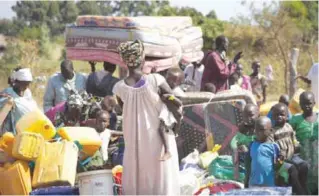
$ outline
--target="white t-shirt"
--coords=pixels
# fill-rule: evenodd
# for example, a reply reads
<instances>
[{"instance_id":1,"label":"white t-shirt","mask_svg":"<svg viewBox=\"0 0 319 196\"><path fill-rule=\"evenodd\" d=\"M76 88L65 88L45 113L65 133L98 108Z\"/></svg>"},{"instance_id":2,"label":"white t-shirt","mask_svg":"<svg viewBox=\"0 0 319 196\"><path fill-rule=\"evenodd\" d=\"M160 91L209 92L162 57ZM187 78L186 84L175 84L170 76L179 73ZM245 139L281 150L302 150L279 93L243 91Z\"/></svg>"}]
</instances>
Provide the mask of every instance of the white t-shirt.
<instances>
[{"instance_id":1,"label":"white t-shirt","mask_svg":"<svg viewBox=\"0 0 319 196\"><path fill-rule=\"evenodd\" d=\"M318 67L319 63L315 63L311 68L307 76L308 79L311 80L311 88L313 93L314 93L316 101L316 105L319 106L319 105L318 101L319 103L318 87Z\"/></svg>"},{"instance_id":2,"label":"white t-shirt","mask_svg":"<svg viewBox=\"0 0 319 196\"><path fill-rule=\"evenodd\" d=\"M192 64L190 64L185 68L184 73L186 75L187 75L185 79L186 82L193 82L194 84L194 86L191 86L189 89L189 91L194 91L192 92L200 91L202 78L204 69L204 65L199 65L201 66L196 69L195 70L195 74L194 71L194 65ZM194 78L193 79L193 74L194 74Z\"/></svg>"}]
</instances>

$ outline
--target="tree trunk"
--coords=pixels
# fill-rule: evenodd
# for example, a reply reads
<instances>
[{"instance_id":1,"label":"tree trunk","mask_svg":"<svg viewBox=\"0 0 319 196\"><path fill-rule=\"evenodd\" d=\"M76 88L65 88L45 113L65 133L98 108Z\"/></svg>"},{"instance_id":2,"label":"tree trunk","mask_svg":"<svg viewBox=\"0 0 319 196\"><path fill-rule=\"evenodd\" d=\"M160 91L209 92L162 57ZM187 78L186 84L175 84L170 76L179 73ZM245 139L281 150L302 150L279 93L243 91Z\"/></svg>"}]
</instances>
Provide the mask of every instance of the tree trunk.
<instances>
[{"instance_id":1,"label":"tree trunk","mask_svg":"<svg viewBox=\"0 0 319 196\"><path fill-rule=\"evenodd\" d=\"M288 80L289 64L289 62L288 62L286 54L279 39L277 38L279 37L274 38L276 39L278 45L284 61L285 67L285 74L284 78L285 82L285 91L287 94L289 90L288 83L289 83Z\"/></svg>"},{"instance_id":2,"label":"tree trunk","mask_svg":"<svg viewBox=\"0 0 319 196\"><path fill-rule=\"evenodd\" d=\"M293 48L291 52L290 59L290 63L289 61L290 67L290 82L289 97L292 98L295 93L297 89L297 84L295 79L297 75L297 62L299 54L299 49L297 48Z\"/></svg>"}]
</instances>

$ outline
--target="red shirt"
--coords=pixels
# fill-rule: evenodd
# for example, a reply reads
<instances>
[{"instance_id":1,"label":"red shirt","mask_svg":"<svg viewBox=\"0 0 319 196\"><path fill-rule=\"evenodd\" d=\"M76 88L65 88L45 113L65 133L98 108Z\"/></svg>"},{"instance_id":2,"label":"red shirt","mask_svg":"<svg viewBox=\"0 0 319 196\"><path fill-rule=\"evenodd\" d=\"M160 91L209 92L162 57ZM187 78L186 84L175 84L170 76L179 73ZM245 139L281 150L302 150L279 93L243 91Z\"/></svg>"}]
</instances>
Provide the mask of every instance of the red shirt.
<instances>
[{"instance_id":1,"label":"red shirt","mask_svg":"<svg viewBox=\"0 0 319 196\"><path fill-rule=\"evenodd\" d=\"M212 83L215 85L216 89L217 92L221 91L229 89L228 88L228 78L231 74L235 72L236 66L236 64L232 63L231 68L231 70L229 70L228 66L221 57L219 53L214 51L214 52L209 53L204 61L205 68L203 74L201 85L201 89L203 89L205 84L208 83Z\"/></svg>"}]
</instances>

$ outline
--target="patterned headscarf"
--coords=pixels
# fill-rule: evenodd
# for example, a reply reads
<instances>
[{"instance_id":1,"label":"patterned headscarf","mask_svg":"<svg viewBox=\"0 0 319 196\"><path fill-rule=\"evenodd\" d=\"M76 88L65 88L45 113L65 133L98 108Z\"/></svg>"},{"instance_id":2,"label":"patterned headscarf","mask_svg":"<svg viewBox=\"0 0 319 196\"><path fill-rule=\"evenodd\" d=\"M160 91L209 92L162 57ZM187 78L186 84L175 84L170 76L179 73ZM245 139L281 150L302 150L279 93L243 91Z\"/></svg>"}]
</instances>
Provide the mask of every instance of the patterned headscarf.
<instances>
[{"instance_id":1,"label":"patterned headscarf","mask_svg":"<svg viewBox=\"0 0 319 196\"><path fill-rule=\"evenodd\" d=\"M68 97L67 104L69 106L75 106L80 107L78 106L83 106L84 102L84 101L81 95L77 93L73 93Z\"/></svg>"},{"instance_id":2,"label":"patterned headscarf","mask_svg":"<svg viewBox=\"0 0 319 196\"><path fill-rule=\"evenodd\" d=\"M131 41L119 44L118 51L122 59L128 67L137 67L141 66L144 60L144 48L143 43L139 40L135 40L137 41L131 42Z\"/></svg>"}]
</instances>

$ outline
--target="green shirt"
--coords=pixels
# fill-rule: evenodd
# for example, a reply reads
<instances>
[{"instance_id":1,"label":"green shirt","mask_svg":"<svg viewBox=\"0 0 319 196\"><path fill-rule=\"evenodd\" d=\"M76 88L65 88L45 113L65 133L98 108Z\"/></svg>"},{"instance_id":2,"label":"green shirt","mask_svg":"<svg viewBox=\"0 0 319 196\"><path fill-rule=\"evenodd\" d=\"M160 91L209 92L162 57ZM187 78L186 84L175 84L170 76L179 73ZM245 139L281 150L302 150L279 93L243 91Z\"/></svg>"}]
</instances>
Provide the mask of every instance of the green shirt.
<instances>
[{"instance_id":1,"label":"green shirt","mask_svg":"<svg viewBox=\"0 0 319 196\"><path fill-rule=\"evenodd\" d=\"M318 138L318 113L317 116L317 120L313 123L309 122L305 120L302 114L297 114L299 115L294 115L290 120L289 122L293 129L295 130L297 139L301 144L303 146L307 140L314 140Z\"/></svg>"},{"instance_id":2,"label":"green shirt","mask_svg":"<svg viewBox=\"0 0 319 196\"><path fill-rule=\"evenodd\" d=\"M237 132L237 133L233 138L231 141L230 145L233 150L238 148L238 146L243 145L245 145L247 148L251 142L254 141L255 137L255 135L246 135L239 132Z\"/></svg>"},{"instance_id":3,"label":"green shirt","mask_svg":"<svg viewBox=\"0 0 319 196\"><path fill-rule=\"evenodd\" d=\"M302 114L298 114L298 115L293 116L289 122L295 131L296 133L297 140L300 141L301 147L301 158L310 163L310 166L308 174L308 187L313 190L313 187L317 187L318 183L318 113L317 115L317 119L316 121L312 123L305 120Z\"/></svg>"}]
</instances>

